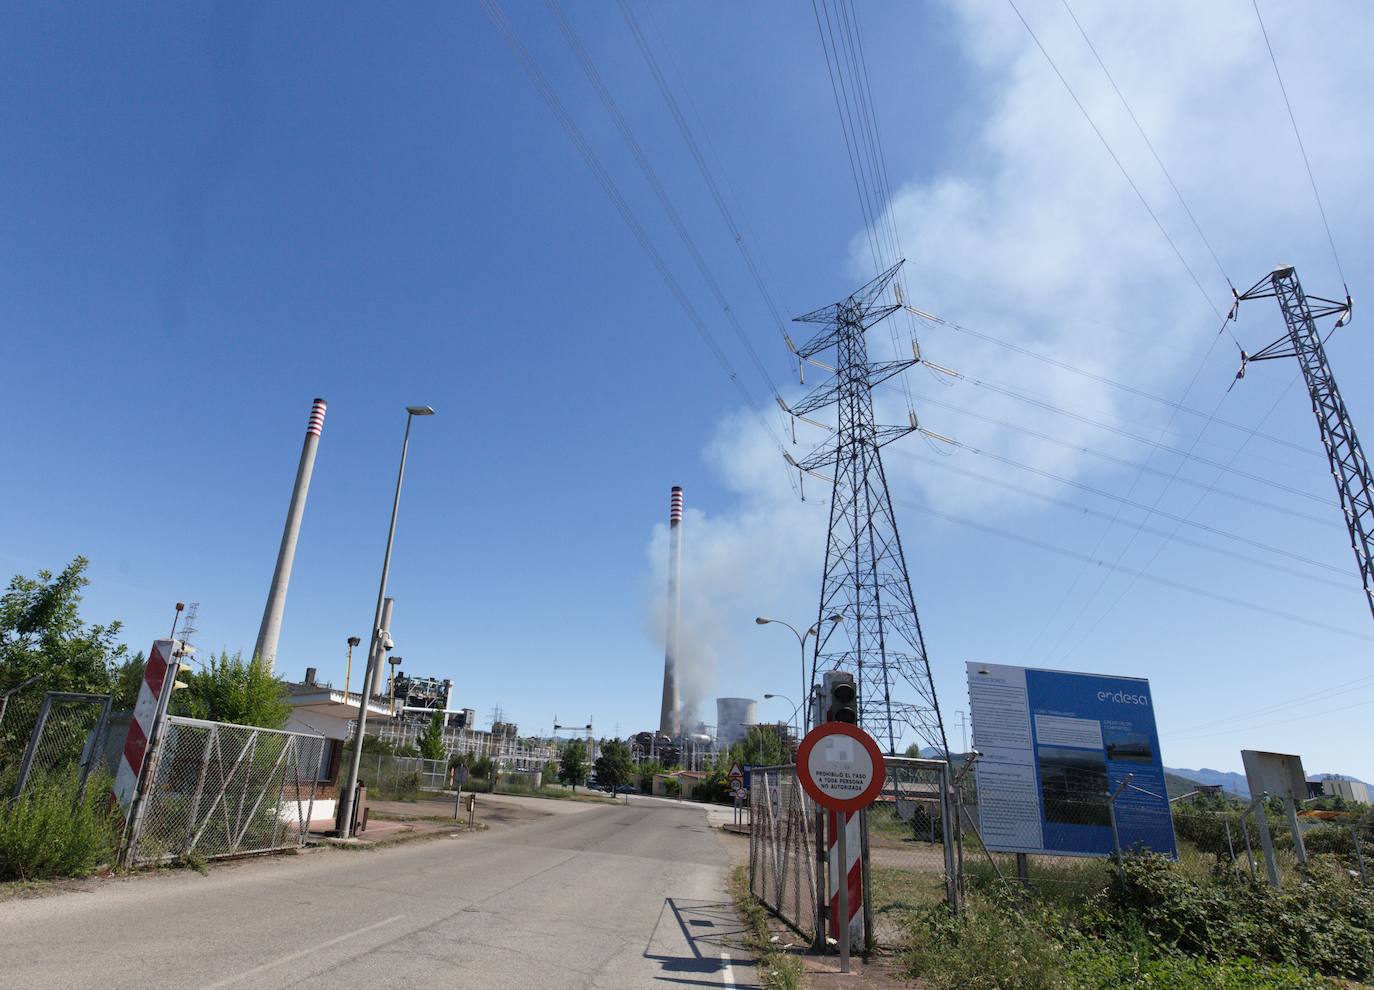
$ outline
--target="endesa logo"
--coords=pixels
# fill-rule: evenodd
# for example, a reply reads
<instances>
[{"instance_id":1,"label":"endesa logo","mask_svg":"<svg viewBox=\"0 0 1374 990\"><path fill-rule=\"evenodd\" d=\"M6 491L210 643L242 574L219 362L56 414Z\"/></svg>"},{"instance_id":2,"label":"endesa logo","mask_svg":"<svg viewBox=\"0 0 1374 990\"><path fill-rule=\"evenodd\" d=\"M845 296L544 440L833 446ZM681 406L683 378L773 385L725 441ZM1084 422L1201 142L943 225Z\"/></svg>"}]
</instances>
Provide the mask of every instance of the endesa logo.
<instances>
[{"instance_id":1,"label":"endesa logo","mask_svg":"<svg viewBox=\"0 0 1374 990\"><path fill-rule=\"evenodd\" d=\"M1136 694L1120 691L1113 692L1109 691L1099 691L1096 698L1101 702L1112 702L1120 704L1140 705L1149 706L1148 696L1141 694Z\"/></svg>"}]
</instances>

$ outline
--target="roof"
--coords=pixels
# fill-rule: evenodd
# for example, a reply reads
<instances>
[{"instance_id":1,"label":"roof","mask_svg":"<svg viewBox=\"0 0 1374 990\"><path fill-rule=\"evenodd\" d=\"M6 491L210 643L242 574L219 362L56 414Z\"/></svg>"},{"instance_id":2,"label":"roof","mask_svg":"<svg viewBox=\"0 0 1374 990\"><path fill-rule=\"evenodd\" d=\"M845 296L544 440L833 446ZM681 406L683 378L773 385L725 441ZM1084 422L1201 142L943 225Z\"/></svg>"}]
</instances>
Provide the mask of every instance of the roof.
<instances>
[{"instance_id":1,"label":"roof","mask_svg":"<svg viewBox=\"0 0 1374 990\"><path fill-rule=\"evenodd\" d=\"M293 683L288 683L289 701L293 709L305 713L311 713L338 718L356 718L362 697L359 693L337 690L328 685ZM370 699L367 709L370 715L389 715L389 704Z\"/></svg>"}]
</instances>

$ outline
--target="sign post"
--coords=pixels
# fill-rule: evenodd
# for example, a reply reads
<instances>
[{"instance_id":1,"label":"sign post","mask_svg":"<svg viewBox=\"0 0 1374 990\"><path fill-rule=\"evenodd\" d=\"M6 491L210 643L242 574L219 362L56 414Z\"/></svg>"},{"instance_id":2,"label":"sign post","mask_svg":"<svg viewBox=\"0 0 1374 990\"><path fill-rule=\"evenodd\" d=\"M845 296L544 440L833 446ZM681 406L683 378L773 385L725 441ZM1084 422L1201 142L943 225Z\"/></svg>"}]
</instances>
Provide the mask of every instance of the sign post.
<instances>
[{"instance_id":1,"label":"sign post","mask_svg":"<svg viewBox=\"0 0 1374 990\"><path fill-rule=\"evenodd\" d=\"M825 722L812 729L802 741L797 754L797 774L803 789L819 805L831 812L831 834L837 856L831 858L831 917L839 945L842 974L850 971L851 928L862 904L863 877L861 856L851 863L848 834L851 822L857 823L858 813L872 803L885 785L885 766L880 749L871 736L853 724L842 722Z\"/></svg>"}]
</instances>

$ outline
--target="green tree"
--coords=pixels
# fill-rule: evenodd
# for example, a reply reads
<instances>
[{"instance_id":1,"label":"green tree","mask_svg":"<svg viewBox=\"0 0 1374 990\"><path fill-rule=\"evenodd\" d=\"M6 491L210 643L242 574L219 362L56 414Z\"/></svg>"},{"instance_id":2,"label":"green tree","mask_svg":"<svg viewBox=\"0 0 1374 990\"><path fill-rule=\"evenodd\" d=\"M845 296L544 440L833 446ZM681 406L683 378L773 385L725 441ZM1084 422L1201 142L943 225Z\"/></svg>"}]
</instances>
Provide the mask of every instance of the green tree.
<instances>
[{"instance_id":1,"label":"green tree","mask_svg":"<svg viewBox=\"0 0 1374 990\"><path fill-rule=\"evenodd\" d=\"M586 783L588 774L586 760L586 751L584 743L579 740L574 740L564 746L560 755L559 778L562 783L571 785L575 794L577 785Z\"/></svg>"},{"instance_id":2,"label":"green tree","mask_svg":"<svg viewBox=\"0 0 1374 990\"><path fill-rule=\"evenodd\" d=\"M594 768L599 782L613 789L629 782L638 775L628 747L624 743L617 740L611 740L603 744L600 756L595 760Z\"/></svg>"},{"instance_id":3,"label":"green tree","mask_svg":"<svg viewBox=\"0 0 1374 990\"><path fill-rule=\"evenodd\" d=\"M40 679L35 686L50 691L78 691L104 693L110 690L113 671L127 660L127 647L116 642L122 627L118 620L105 625L84 625L79 613L83 590L90 582L85 576L88 560L78 555L58 576L44 569L33 579L16 574L0 600L0 691L36 676Z\"/></svg>"},{"instance_id":4,"label":"green tree","mask_svg":"<svg viewBox=\"0 0 1374 990\"><path fill-rule=\"evenodd\" d=\"M267 671L263 665L244 661L240 653L230 655L223 650L218 657L211 655L209 661L199 668L182 674L181 678L189 687L173 694L171 705L174 713L203 719L276 729L281 728L288 720L291 710L285 685L281 678Z\"/></svg>"},{"instance_id":5,"label":"green tree","mask_svg":"<svg viewBox=\"0 0 1374 990\"><path fill-rule=\"evenodd\" d=\"M444 716L442 712L436 711L425 731L419 738L418 745L421 756L428 760L444 760L446 752L444 742Z\"/></svg>"},{"instance_id":6,"label":"green tree","mask_svg":"<svg viewBox=\"0 0 1374 990\"><path fill-rule=\"evenodd\" d=\"M117 711L132 709L135 705L144 680L146 661L144 653L139 651L115 667L112 671L110 689L112 696L112 708Z\"/></svg>"},{"instance_id":7,"label":"green tree","mask_svg":"<svg viewBox=\"0 0 1374 990\"><path fill-rule=\"evenodd\" d=\"M760 766L771 766L785 764L791 762L791 753L783 738L782 731L779 727L772 725L755 725L748 728L741 755L741 765Z\"/></svg>"}]
</instances>

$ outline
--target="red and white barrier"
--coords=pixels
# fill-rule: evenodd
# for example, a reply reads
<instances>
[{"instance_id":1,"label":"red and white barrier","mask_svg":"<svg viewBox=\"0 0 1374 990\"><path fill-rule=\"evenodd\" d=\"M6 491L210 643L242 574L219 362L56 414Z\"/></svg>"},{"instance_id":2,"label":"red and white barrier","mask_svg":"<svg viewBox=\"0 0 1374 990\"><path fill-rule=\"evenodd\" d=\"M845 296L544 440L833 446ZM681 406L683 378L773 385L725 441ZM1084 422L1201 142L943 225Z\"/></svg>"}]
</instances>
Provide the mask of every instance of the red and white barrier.
<instances>
[{"instance_id":1,"label":"red and white barrier","mask_svg":"<svg viewBox=\"0 0 1374 990\"><path fill-rule=\"evenodd\" d=\"M143 678L114 782L114 793L122 810L127 813L135 796L151 738L156 724L165 708L164 699L171 689L179 666L173 659L182 644L173 640L159 640L154 642L148 657Z\"/></svg>"},{"instance_id":2,"label":"red and white barrier","mask_svg":"<svg viewBox=\"0 0 1374 990\"><path fill-rule=\"evenodd\" d=\"M838 821L846 820L846 856L848 860L848 904L851 941L863 945L863 885L862 881L860 816L858 812L848 813L828 812L828 855L829 859L828 882L830 937L838 941L840 936L840 896L839 879L842 874L839 863Z\"/></svg>"}]
</instances>

